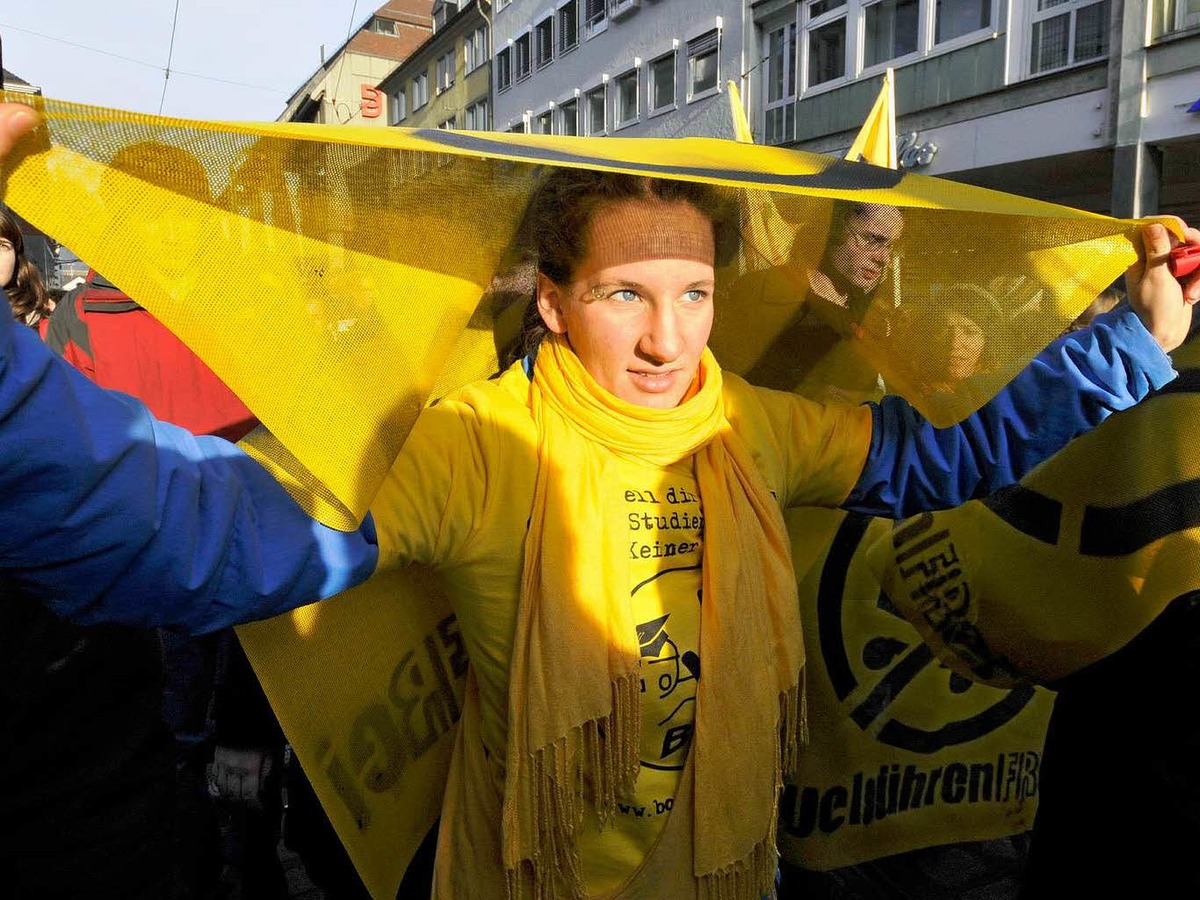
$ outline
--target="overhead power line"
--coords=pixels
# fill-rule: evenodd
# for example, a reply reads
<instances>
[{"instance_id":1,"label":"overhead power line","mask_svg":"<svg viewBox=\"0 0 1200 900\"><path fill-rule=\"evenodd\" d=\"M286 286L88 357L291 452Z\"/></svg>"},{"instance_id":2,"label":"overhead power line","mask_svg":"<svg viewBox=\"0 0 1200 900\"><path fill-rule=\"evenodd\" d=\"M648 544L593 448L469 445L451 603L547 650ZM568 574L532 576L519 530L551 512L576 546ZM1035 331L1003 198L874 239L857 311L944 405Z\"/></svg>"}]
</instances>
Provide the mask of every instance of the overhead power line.
<instances>
[{"instance_id":1,"label":"overhead power line","mask_svg":"<svg viewBox=\"0 0 1200 900\"><path fill-rule=\"evenodd\" d=\"M162 114L164 104L171 71L170 67L173 56L173 50L179 11L179 0L176 0L174 9L173 18L166 65L164 69L164 80L162 94L160 98L159 115Z\"/></svg>"},{"instance_id":2,"label":"overhead power line","mask_svg":"<svg viewBox=\"0 0 1200 900\"><path fill-rule=\"evenodd\" d=\"M0 28L30 35L90 52L99 54L160 71L166 71L162 65L144 60L126 56L99 48L71 41L58 37L3 23L0 23ZM292 88L278 88L246 83L212 76L178 70L171 70L172 75L191 78L234 86L280 94L289 94Z\"/></svg>"},{"instance_id":3,"label":"overhead power line","mask_svg":"<svg viewBox=\"0 0 1200 900\"><path fill-rule=\"evenodd\" d=\"M346 37L347 44L354 33L354 29L357 12L357 4L358 0L354 0ZM337 78L332 95L335 105L340 95L340 86L343 75L347 66L343 64L339 69ZM351 119L355 116L351 115Z\"/></svg>"}]
</instances>

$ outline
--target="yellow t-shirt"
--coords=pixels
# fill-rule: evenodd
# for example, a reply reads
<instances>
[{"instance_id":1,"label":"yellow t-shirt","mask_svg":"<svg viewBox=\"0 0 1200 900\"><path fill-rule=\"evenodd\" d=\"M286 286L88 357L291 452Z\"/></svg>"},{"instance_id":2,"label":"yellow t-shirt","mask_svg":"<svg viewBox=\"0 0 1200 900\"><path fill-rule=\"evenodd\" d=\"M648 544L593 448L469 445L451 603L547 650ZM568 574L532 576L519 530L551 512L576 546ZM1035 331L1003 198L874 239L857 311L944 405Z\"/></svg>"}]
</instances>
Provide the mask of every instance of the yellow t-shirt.
<instances>
[{"instance_id":1,"label":"yellow t-shirt","mask_svg":"<svg viewBox=\"0 0 1200 900\"><path fill-rule=\"evenodd\" d=\"M487 758L491 785L472 785L471 790L503 793L507 734L509 662L513 645L526 531L533 505L537 436L529 407L530 381L518 364L497 379L471 385L423 412L372 508L379 536L380 568L416 563L437 568L461 625L479 695L477 730ZM627 880L651 849L670 812L691 741L698 672L703 516L691 458L665 468L613 457L605 507L627 529L631 594L642 657L642 767L632 796L621 798L613 828L587 828L580 845L589 894L605 894ZM752 453L772 493L785 505L835 506L845 499L860 474L870 441L871 417L866 407L822 406L795 395L752 388L736 376L725 374L726 416Z\"/></svg>"},{"instance_id":2,"label":"yellow t-shirt","mask_svg":"<svg viewBox=\"0 0 1200 900\"><path fill-rule=\"evenodd\" d=\"M641 658L641 766L632 795L618 798L614 827L600 831L593 821L579 842L586 881L591 894L602 894L620 886L654 845L674 804L675 794L692 740L698 679L700 675L700 619L703 516L692 458L665 468L620 459L609 482L608 514L626 524L631 599Z\"/></svg>"}]
</instances>

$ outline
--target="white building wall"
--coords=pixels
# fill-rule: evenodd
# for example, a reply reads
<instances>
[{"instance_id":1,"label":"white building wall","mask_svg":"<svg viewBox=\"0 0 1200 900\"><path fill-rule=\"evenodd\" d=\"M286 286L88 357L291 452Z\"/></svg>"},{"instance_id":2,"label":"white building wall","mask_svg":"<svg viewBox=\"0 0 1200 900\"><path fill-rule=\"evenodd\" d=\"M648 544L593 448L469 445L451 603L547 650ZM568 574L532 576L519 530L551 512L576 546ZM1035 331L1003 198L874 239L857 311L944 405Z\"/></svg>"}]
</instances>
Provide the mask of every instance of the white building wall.
<instances>
[{"instance_id":1,"label":"white building wall","mask_svg":"<svg viewBox=\"0 0 1200 900\"><path fill-rule=\"evenodd\" d=\"M891 65L896 70L898 130L902 139L914 132L920 153L900 162L924 174L941 175L1128 216L1161 209L1195 217L1200 212L1200 112L1187 111L1200 97L1200 21L1194 0L1077 0L1051 4L1036 0L993 0L987 26L940 41L935 17L985 9L985 0L921 0L916 49L866 68L862 50L868 14L885 7L867 0L750 0L753 34L747 36L747 70L755 74L749 95L759 139L841 156L876 95L880 65ZM831 22L844 23L845 44L826 58L812 54L834 27ZM774 66L768 58L768 34L783 35L792 27L797 38L778 51ZM1107 53L1097 46L1096 34L1107 35ZM827 64L829 60L846 60L840 72ZM814 72L808 67L813 59L826 68ZM777 71L791 72L785 83ZM778 97L766 97L768 85Z\"/></svg>"},{"instance_id":2,"label":"white building wall","mask_svg":"<svg viewBox=\"0 0 1200 900\"><path fill-rule=\"evenodd\" d=\"M1188 109L1200 100L1200 58L1196 58L1197 68L1172 73L1154 78L1147 84L1145 111L1143 122L1143 139L1149 142L1163 142L1186 136L1200 139L1200 113L1189 113Z\"/></svg>"},{"instance_id":3,"label":"white building wall","mask_svg":"<svg viewBox=\"0 0 1200 900\"><path fill-rule=\"evenodd\" d=\"M1018 108L946 126L926 129L920 132L920 143L933 143L938 150L928 165L918 169L922 174L939 175L1033 159L1102 148L1111 144L1109 129L1110 109L1107 90L1100 90Z\"/></svg>"},{"instance_id":4,"label":"white building wall","mask_svg":"<svg viewBox=\"0 0 1200 900\"><path fill-rule=\"evenodd\" d=\"M494 127L499 131L523 124L537 132L540 117L577 98L582 108L585 93L606 84L607 119L604 133L623 137L668 136L732 136L732 123L726 81L739 78L743 70L743 1L736 0L608 0L605 25L590 32L584 24L585 0L578 0L579 36L575 48L560 53L559 12L565 4L562 0L513 0L505 5L496 2L493 14L493 63ZM548 16L554 16L554 60L540 69L531 63L531 74L503 89L497 58L528 32L532 44L537 38L531 32ZM688 43L719 27L717 88L689 97ZM675 101L660 111L650 110L651 62L674 52ZM630 124L619 126L615 119L617 78L631 71L637 72L637 115ZM558 114L553 114L554 133L561 133ZM590 133L582 121L579 133Z\"/></svg>"}]
</instances>

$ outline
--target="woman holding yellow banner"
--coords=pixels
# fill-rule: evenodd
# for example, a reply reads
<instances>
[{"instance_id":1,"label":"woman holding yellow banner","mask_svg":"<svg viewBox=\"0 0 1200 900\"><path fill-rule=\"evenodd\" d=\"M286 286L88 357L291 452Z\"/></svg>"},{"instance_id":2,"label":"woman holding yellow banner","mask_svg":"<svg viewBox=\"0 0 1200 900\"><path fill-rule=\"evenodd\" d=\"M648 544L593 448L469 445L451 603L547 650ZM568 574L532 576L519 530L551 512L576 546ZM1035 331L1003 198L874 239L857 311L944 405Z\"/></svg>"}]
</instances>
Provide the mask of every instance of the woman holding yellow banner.
<instances>
[{"instance_id":1,"label":"woman holding yellow banner","mask_svg":"<svg viewBox=\"0 0 1200 900\"><path fill-rule=\"evenodd\" d=\"M531 205L539 272L534 302L544 335L531 335L528 354L496 379L470 385L424 411L359 532L341 535L310 521L257 465L232 445L179 433L130 400L99 391L58 364L32 339L0 324L0 494L9 526L0 541L0 584L81 622L115 620L207 630L273 614L340 590L380 568L419 562L441 570L472 661L440 834L435 891L438 897L760 897L774 893L776 806L783 775L794 766L804 731L803 647L782 505L827 505L892 516L961 502L1008 483L1074 436L1170 380L1174 373L1164 353L1186 335L1199 282L1185 299L1161 261L1172 240L1160 225L1146 230L1150 264L1132 278L1133 307L1053 345L991 403L959 426L935 430L899 397L858 407L825 407L795 396L756 389L721 370L706 347L714 316L714 274L726 212L718 194L696 183L558 169L545 179ZM33 121L23 110L0 109L0 153ZM1053 408L1053 420L1031 432L1034 410Z\"/></svg>"}]
</instances>

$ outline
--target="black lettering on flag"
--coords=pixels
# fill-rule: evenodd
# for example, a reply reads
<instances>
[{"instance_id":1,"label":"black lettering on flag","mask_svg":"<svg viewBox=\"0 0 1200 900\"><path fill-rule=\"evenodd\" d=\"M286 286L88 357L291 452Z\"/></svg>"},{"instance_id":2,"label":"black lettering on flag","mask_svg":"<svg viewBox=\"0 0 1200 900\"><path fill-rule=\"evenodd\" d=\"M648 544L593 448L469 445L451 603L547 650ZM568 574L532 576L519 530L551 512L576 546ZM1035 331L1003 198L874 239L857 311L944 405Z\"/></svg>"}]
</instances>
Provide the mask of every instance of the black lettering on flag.
<instances>
[{"instance_id":1,"label":"black lettering on flag","mask_svg":"<svg viewBox=\"0 0 1200 900\"><path fill-rule=\"evenodd\" d=\"M937 729L929 730L914 727L893 719L887 722L879 732L878 739L881 743L918 753L927 754L936 752L948 747L971 742L1002 726L1015 717L1034 698L1034 687L1023 685L1012 690L1000 701L968 719L951 722Z\"/></svg>"},{"instance_id":2,"label":"black lettering on flag","mask_svg":"<svg viewBox=\"0 0 1200 900\"><path fill-rule=\"evenodd\" d=\"M910 652L879 681L868 696L851 714L852 719L864 730L883 713L900 692L935 658L927 644L920 644Z\"/></svg>"},{"instance_id":3,"label":"black lettering on flag","mask_svg":"<svg viewBox=\"0 0 1200 900\"><path fill-rule=\"evenodd\" d=\"M840 610L850 563L870 523L870 518L860 514L849 514L843 521L834 538L822 572L818 590L818 634L822 653L830 681L839 700L843 700L856 688L857 682L844 648L844 638Z\"/></svg>"},{"instance_id":4,"label":"black lettering on flag","mask_svg":"<svg viewBox=\"0 0 1200 900\"><path fill-rule=\"evenodd\" d=\"M1200 478L1166 486L1146 497L1125 505L1113 507L1089 506L1084 511L1080 540L1080 553L1087 556L1112 557L1131 554L1173 533L1200 526Z\"/></svg>"},{"instance_id":5,"label":"black lettering on flag","mask_svg":"<svg viewBox=\"0 0 1200 900\"><path fill-rule=\"evenodd\" d=\"M998 490L982 501L983 505L1017 531L1049 545L1056 545L1059 535L1063 508L1061 503L1019 484L1013 484Z\"/></svg>"}]
</instances>

